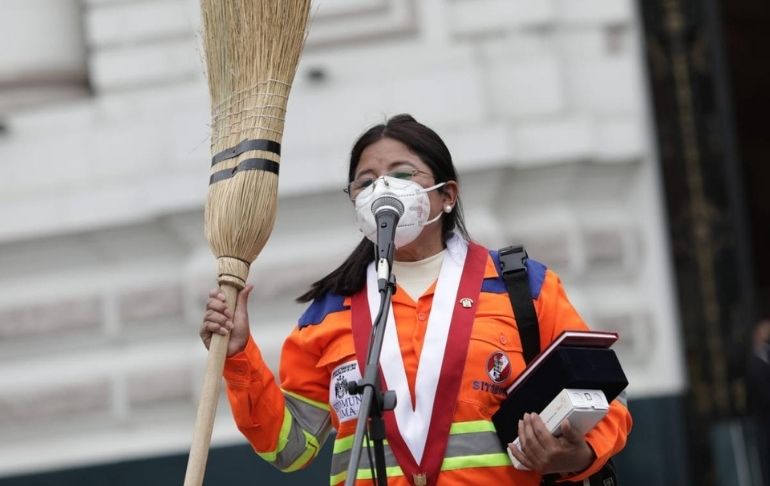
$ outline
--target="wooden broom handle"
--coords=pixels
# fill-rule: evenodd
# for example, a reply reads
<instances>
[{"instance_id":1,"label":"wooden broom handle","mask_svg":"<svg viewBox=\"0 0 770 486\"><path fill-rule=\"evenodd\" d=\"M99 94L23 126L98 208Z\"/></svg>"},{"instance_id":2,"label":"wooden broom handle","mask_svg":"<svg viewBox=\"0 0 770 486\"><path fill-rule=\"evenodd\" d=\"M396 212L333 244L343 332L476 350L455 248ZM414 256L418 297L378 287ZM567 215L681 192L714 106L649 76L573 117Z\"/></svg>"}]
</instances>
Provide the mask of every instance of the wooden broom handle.
<instances>
[{"instance_id":1,"label":"wooden broom handle","mask_svg":"<svg viewBox=\"0 0 770 486\"><path fill-rule=\"evenodd\" d=\"M212 334L209 349L203 384L200 397L185 478L183 486L202 486L217 406L219 399L219 391L230 335ZM237 297L240 289L223 282L220 287L225 296L228 308L235 312Z\"/></svg>"}]
</instances>

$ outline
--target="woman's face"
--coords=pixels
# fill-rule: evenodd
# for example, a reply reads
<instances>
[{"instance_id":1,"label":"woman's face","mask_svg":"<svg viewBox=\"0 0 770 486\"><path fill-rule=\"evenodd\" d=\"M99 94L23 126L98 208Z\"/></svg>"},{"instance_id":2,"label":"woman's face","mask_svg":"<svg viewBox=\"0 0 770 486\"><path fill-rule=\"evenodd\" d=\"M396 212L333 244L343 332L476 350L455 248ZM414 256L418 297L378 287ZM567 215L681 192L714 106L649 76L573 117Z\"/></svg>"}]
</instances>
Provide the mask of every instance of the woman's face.
<instances>
[{"instance_id":1,"label":"woman's face","mask_svg":"<svg viewBox=\"0 0 770 486\"><path fill-rule=\"evenodd\" d=\"M354 182L368 178L375 178L395 172L414 172L412 180L424 187L430 187L437 183L429 166L425 163L404 144L399 141L388 138L383 138L364 149L354 173ZM420 253L433 251L438 241L439 250L444 247L441 235L442 221L440 217L438 220L425 227L418 238L413 242L397 250L396 257L410 255L414 252L416 258L421 257ZM428 196L430 200L430 212L428 220L434 218L448 206L454 208L457 195L457 185L455 181L449 181L441 189L428 192ZM429 253L426 257L435 253ZM351 197L356 195L352 192Z\"/></svg>"}]
</instances>

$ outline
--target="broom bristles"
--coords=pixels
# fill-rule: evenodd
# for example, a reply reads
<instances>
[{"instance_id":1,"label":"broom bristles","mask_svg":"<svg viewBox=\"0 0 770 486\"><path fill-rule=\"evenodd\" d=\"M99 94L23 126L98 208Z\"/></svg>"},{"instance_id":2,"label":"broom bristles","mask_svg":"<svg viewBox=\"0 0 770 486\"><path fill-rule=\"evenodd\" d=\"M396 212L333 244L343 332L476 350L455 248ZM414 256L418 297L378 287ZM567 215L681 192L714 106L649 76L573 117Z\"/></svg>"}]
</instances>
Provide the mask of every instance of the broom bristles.
<instances>
[{"instance_id":1,"label":"broom bristles","mask_svg":"<svg viewBox=\"0 0 770 486\"><path fill-rule=\"evenodd\" d=\"M202 0L204 45L212 112L211 150L214 155L233 147L245 140L269 140L280 143L282 139L287 101L305 39L310 0ZM242 286L248 273L248 267L263 248L273 228L277 204L277 173L261 170L243 170L230 177L210 185L205 214L206 235L213 252L218 257L220 281L233 279L231 283ZM257 158L279 163L281 157L274 151L250 150L235 157L218 162L212 166L212 173L236 169L243 160Z\"/></svg>"}]
</instances>

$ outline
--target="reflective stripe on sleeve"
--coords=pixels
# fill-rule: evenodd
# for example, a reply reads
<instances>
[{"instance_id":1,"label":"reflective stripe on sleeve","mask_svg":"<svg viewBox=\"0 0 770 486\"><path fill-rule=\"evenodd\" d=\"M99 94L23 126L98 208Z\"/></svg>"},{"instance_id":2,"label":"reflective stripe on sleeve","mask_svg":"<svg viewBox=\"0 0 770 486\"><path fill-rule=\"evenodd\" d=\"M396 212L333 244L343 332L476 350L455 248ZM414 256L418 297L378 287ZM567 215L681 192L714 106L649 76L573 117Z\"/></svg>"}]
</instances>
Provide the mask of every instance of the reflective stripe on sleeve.
<instances>
[{"instance_id":1,"label":"reflective stripe on sleeve","mask_svg":"<svg viewBox=\"0 0 770 486\"><path fill-rule=\"evenodd\" d=\"M294 393L283 390L286 406L289 410L292 416L302 429L308 432L317 438L325 438L326 434L331 426L330 408L326 405L313 401Z\"/></svg>"},{"instance_id":2,"label":"reflective stripe on sleeve","mask_svg":"<svg viewBox=\"0 0 770 486\"><path fill-rule=\"evenodd\" d=\"M280 470L287 472L299 469L308 463L317 455L331 428L329 408L319 407L317 404L298 395L284 391L285 400L284 417L275 450L267 452L258 452L259 456Z\"/></svg>"}]
</instances>

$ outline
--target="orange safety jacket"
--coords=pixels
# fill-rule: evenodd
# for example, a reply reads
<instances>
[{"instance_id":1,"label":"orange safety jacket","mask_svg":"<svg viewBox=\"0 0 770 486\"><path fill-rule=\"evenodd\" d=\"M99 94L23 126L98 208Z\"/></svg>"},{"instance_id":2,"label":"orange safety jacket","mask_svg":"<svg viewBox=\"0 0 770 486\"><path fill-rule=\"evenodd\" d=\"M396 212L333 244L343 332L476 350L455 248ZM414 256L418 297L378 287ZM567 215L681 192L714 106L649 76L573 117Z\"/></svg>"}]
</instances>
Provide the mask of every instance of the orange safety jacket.
<instances>
[{"instance_id":1,"label":"orange safety jacket","mask_svg":"<svg viewBox=\"0 0 770 486\"><path fill-rule=\"evenodd\" d=\"M516 470L499 442L491 418L506 395L506 390L525 366L522 348L506 287L488 250L471 242L461 278L433 410L423 456L416 460L400 431L393 411L385 413L387 437L385 447L388 484L402 486L418 484L463 485L488 481L492 484L538 486L542 477L537 472ZM326 295L312 302L284 343L279 370L280 387L263 359L255 342L250 337L243 351L227 359L224 372L228 397L237 426L259 455L286 473L307 466L317 454L332 427L337 431L331 464L330 485L345 483L361 396L350 396L344 384L351 379L359 379L371 325L365 287L354 296ZM437 285L433 284L416 302L405 292L397 290L392 299L392 312L413 410L415 406L418 367ZM533 301L539 323L540 341L544 348L564 330L584 330L588 328L570 303L556 274L531 258L527 264ZM633 420L621 398L612 401L609 412L585 437L597 458L585 471L564 478L579 482L601 469L608 459L623 448ZM365 453L358 470L356 484L369 484L372 476ZM503 355L509 364L502 373L493 365Z\"/></svg>"}]
</instances>

